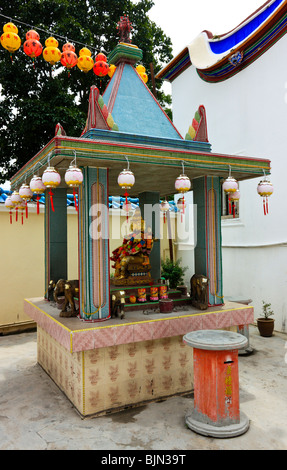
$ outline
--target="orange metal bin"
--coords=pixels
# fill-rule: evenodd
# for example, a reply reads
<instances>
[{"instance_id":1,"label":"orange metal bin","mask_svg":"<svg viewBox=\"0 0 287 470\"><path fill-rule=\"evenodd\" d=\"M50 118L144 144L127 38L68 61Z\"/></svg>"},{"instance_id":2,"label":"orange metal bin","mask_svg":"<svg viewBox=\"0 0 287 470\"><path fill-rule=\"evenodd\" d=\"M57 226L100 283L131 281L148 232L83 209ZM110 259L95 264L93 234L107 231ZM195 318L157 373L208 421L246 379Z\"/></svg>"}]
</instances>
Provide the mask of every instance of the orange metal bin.
<instances>
[{"instance_id":1,"label":"orange metal bin","mask_svg":"<svg viewBox=\"0 0 287 470\"><path fill-rule=\"evenodd\" d=\"M249 426L249 421L245 414L240 412L239 393L238 350L246 345L248 341L246 337L240 334L227 331L217 330L201 330L187 333L183 338L184 343L194 348L193 353L194 375L194 410L186 415L186 423L189 428L198 433L203 435L215 437L233 437L242 434L248 430Z\"/></svg>"}]
</instances>

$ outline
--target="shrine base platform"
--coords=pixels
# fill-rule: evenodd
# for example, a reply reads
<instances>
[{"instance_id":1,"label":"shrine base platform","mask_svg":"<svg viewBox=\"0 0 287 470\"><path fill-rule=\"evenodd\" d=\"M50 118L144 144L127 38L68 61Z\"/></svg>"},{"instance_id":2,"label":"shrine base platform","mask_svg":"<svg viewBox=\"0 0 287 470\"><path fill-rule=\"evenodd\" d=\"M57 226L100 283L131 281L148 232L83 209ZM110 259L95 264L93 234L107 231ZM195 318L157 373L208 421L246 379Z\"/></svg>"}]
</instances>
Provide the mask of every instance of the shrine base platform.
<instances>
[{"instance_id":1,"label":"shrine base platform","mask_svg":"<svg viewBox=\"0 0 287 470\"><path fill-rule=\"evenodd\" d=\"M192 349L184 344L182 338L187 332L204 329L226 329L236 331L239 326L248 325L254 322L254 307L232 302L219 307L211 307L204 311L185 305L168 314L157 313L152 310L128 311L125 319L109 319L105 321L89 323L76 318L61 318L59 310L51 303L39 298L24 300L24 312L37 323L37 346L38 362L71 402L82 418L95 416L109 413L178 395L190 394L193 390L193 364Z\"/></svg>"}]
</instances>

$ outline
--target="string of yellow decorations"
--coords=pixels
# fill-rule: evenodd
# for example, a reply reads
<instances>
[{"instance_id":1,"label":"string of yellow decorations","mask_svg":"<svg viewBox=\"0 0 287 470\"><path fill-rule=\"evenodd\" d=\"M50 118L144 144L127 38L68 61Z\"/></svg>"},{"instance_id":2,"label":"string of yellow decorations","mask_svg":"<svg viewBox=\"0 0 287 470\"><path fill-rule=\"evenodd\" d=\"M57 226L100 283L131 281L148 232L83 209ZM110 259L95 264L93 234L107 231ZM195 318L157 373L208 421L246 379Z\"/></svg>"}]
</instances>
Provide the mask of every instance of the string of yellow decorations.
<instances>
[{"instance_id":1,"label":"string of yellow decorations","mask_svg":"<svg viewBox=\"0 0 287 470\"><path fill-rule=\"evenodd\" d=\"M3 33L1 36L0 40L1 44L4 48L10 52L10 56L12 61L12 54L14 53L20 48L21 44L21 40L19 36L18 35L18 28L12 22L6 23L3 28Z\"/></svg>"}]
</instances>

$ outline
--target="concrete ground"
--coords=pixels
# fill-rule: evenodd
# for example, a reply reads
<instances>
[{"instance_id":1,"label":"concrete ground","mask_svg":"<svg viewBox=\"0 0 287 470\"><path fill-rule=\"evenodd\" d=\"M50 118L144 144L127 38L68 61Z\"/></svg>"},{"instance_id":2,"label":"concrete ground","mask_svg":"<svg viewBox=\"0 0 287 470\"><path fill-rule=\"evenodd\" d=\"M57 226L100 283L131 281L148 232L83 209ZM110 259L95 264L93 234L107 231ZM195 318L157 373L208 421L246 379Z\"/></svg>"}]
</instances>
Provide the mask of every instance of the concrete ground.
<instances>
[{"instance_id":1,"label":"concrete ground","mask_svg":"<svg viewBox=\"0 0 287 470\"><path fill-rule=\"evenodd\" d=\"M36 331L0 337L0 450L95 450L116 451L173 451L183 454L193 450L287 450L287 335L276 333L270 338L260 337L256 327L250 327L250 345L253 349L251 356L239 356L240 407L250 420L250 429L244 434L237 437L220 439L200 436L185 426L185 414L193 408L193 397L175 397L159 402L107 416L84 420L80 418L72 405L54 383L37 363Z\"/></svg>"}]
</instances>

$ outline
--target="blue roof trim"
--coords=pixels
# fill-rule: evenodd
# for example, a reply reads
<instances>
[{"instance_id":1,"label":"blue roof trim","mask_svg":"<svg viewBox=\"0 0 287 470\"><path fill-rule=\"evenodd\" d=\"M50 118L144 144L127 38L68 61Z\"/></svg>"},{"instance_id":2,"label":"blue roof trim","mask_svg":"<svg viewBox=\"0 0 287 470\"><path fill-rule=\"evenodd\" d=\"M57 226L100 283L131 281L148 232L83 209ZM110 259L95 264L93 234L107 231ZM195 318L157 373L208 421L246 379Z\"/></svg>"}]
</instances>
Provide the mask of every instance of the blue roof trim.
<instances>
[{"instance_id":1,"label":"blue roof trim","mask_svg":"<svg viewBox=\"0 0 287 470\"><path fill-rule=\"evenodd\" d=\"M216 54L220 54L230 50L235 47L253 33L276 9L282 2L284 0L275 0L273 4L269 6L250 21L232 34L225 38L221 39L221 38L217 41L210 41L209 44L212 52Z\"/></svg>"},{"instance_id":2,"label":"blue roof trim","mask_svg":"<svg viewBox=\"0 0 287 470\"><path fill-rule=\"evenodd\" d=\"M172 148L189 151L211 152L211 145L209 142L205 142L175 139L176 138L167 138L134 134L127 132L115 131L117 132L98 129L91 129L84 134L80 137L94 140L101 139L104 141L125 143L133 145L143 145Z\"/></svg>"}]
</instances>

